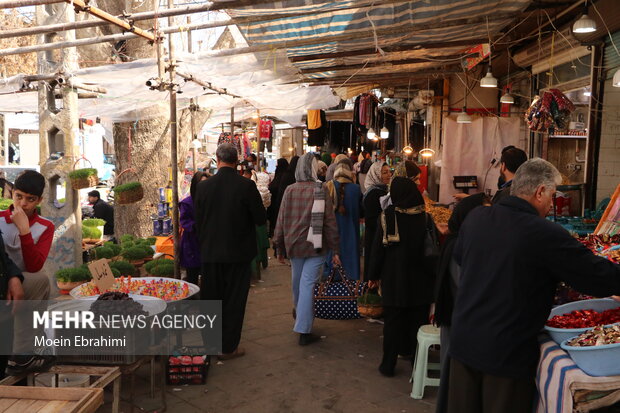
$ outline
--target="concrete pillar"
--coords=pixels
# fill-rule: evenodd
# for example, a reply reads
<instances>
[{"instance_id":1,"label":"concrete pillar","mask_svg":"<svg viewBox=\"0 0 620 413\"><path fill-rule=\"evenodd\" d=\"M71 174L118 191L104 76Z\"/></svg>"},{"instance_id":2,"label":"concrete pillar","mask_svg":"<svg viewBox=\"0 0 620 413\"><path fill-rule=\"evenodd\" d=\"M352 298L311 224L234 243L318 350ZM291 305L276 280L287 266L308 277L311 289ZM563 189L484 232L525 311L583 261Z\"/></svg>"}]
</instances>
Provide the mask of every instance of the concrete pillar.
<instances>
[{"instance_id":1,"label":"concrete pillar","mask_svg":"<svg viewBox=\"0 0 620 413\"><path fill-rule=\"evenodd\" d=\"M55 83L39 82L39 114L40 160L41 173L45 176L47 183L41 208L43 216L53 221L55 228L54 240L45 268L50 277L60 268L79 266L82 262L81 233L81 211L78 192L71 189L71 184L67 176L79 155L79 128L77 91L66 86L60 87L62 94L62 107L57 107L54 95ZM76 48L67 48L59 51L42 52L38 54L38 70L40 74L46 74L60 72L70 73L78 69L78 57ZM72 8L63 3L40 6L36 7L36 20L38 26L56 23L74 21L75 14ZM40 43L55 41L75 41L75 31L64 31L56 33L41 35ZM61 159L52 159L51 155L56 152L65 152ZM59 201L63 199L62 186L65 182L64 203Z\"/></svg>"}]
</instances>

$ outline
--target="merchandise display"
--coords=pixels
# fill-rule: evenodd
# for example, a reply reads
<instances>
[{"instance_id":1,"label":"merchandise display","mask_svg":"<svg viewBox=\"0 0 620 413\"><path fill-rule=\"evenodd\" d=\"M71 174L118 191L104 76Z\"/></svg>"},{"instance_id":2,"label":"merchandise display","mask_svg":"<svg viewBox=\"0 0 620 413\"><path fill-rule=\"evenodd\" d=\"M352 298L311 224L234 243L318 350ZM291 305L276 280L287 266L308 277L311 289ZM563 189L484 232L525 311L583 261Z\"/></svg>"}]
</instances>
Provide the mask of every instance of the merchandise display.
<instances>
[{"instance_id":1,"label":"merchandise display","mask_svg":"<svg viewBox=\"0 0 620 413\"><path fill-rule=\"evenodd\" d=\"M189 297L195 294L199 291L198 287L187 282L170 278L156 277L150 277L134 278L130 276L117 278L112 286L108 291L155 297L160 298L168 302L181 300ZM75 298L89 297L101 294L101 292L93 281L81 285L71 291L71 295Z\"/></svg>"},{"instance_id":2,"label":"merchandise display","mask_svg":"<svg viewBox=\"0 0 620 413\"><path fill-rule=\"evenodd\" d=\"M548 326L558 328L579 328L592 327L609 324L620 323L620 308L616 308L600 312L593 310L578 310L562 315L557 315L548 320L546 324Z\"/></svg>"},{"instance_id":3,"label":"merchandise display","mask_svg":"<svg viewBox=\"0 0 620 413\"><path fill-rule=\"evenodd\" d=\"M576 337L568 342L568 345L581 347L588 346L597 346L620 343L620 325L615 325L610 327L606 327L598 326Z\"/></svg>"}]
</instances>

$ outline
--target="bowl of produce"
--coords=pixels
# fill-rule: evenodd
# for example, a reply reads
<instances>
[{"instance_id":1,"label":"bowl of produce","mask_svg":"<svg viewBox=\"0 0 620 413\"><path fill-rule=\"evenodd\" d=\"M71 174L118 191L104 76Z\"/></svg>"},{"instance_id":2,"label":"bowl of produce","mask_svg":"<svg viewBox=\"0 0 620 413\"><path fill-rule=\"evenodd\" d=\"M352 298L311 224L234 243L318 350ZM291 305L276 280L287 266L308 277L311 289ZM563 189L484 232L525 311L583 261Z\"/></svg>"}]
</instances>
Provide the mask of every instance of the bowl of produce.
<instances>
[{"instance_id":1,"label":"bowl of produce","mask_svg":"<svg viewBox=\"0 0 620 413\"><path fill-rule=\"evenodd\" d=\"M596 299L577 301L558 306L552 309L544 328L556 343L560 344L564 341L579 335L592 328L600 325L609 326L620 322L620 303L610 298Z\"/></svg>"},{"instance_id":2,"label":"bowl of produce","mask_svg":"<svg viewBox=\"0 0 620 413\"><path fill-rule=\"evenodd\" d=\"M576 337L566 340L561 343L561 348L567 351L577 366L586 373L591 376L613 376L620 375L620 363L617 362L620 358L620 325L616 325L609 327L598 326L583 333Z\"/></svg>"},{"instance_id":3,"label":"bowl of produce","mask_svg":"<svg viewBox=\"0 0 620 413\"><path fill-rule=\"evenodd\" d=\"M132 295L150 296L160 298L168 302L176 301L186 299L196 294L200 291L199 287L186 281L163 277L141 277L137 278L120 276L120 278L116 278L113 285L108 291L114 291L123 292ZM95 296L101 293L93 281L81 285L71 290L70 295L75 298L81 298Z\"/></svg>"}]
</instances>

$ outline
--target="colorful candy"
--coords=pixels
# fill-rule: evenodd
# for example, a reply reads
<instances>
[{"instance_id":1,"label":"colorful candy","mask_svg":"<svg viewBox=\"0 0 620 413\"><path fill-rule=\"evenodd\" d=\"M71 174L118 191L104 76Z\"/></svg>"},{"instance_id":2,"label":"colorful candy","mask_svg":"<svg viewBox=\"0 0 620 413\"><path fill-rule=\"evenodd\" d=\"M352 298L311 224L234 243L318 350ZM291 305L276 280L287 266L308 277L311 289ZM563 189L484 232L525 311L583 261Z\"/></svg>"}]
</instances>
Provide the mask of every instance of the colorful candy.
<instances>
[{"instance_id":1,"label":"colorful candy","mask_svg":"<svg viewBox=\"0 0 620 413\"><path fill-rule=\"evenodd\" d=\"M116 279L112 287L106 291L115 291L130 294L149 296L160 298L166 301L174 301L183 299L189 296L189 288L188 284L180 281L168 278L150 279L132 278L131 276L125 277L123 276ZM93 281L80 285L77 295L85 297L101 294L98 288Z\"/></svg>"}]
</instances>

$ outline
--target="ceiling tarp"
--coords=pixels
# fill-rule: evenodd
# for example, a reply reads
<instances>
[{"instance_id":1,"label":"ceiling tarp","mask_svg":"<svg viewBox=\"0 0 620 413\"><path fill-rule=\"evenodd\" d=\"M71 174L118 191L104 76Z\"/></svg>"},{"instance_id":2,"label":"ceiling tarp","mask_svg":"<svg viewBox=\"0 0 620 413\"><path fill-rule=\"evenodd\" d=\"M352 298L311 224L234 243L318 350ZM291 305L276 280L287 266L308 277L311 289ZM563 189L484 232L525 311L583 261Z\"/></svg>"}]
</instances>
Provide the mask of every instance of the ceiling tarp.
<instances>
[{"instance_id":1,"label":"ceiling tarp","mask_svg":"<svg viewBox=\"0 0 620 413\"><path fill-rule=\"evenodd\" d=\"M259 5L228 11L232 17L260 16L274 14L291 14L291 17L268 21L243 24L238 27L251 45L286 42L346 34L352 37L331 42L327 37L324 43L287 48L287 56L294 57L368 49L374 49L373 53L366 53L366 60L382 60L383 55L380 49L393 45L403 46L441 42L483 39L499 31L528 6L532 0L416 0L402 3L394 2L349 1L326 2L317 0L293 0ZM324 68L343 63L329 57L315 60L294 63L299 69ZM442 53L435 52L428 62L438 66L447 64L441 58ZM323 78L333 76L334 72L320 71L312 74L309 78ZM477 24L467 23L472 20L479 19ZM308 12L315 13L310 15L294 15ZM430 65L420 63L419 69ZM450 50L443 53L454 53Z\"/></svg>"},{"instance_id":2,"label":"ceiling tarp","mask_svg":"<svg viewBox=\"0 0 620 413\"><path fill-rule=\"evenodd\" d=\"M306 109L324 109L338 105L339 99L328 87L310 88L298 83L299 77L297 70L291 66L283 51L270 52L219 57L210 57L208 52L193 54L178 54L178 72L190 74L194 77L242 98L220 95L193 82L177 78L182 92L179 96L179 109L187 107L191 98L198 98L199 106L214 110L214 119L218 118L218 111L225 112L233 106L240 108L247 107L252 111L258 109L263 113L281 117L298 124ZM79 117L90 118L98 117L115 122L130 121L168 115L167 93L149 90L144 83L149 79L157 76L156 59L142 59L133 62L82 69L72 74L82 83L99 85L108 91L96 99L79 99ZM23 84L23 75L0 81L0 112L37 112L37 92L14 93Z\"/></svg>"}]
</instances>

